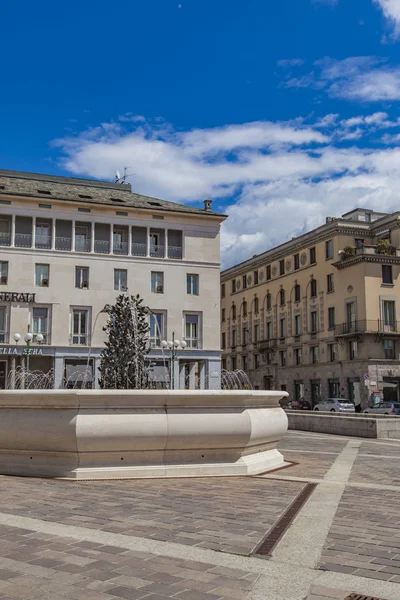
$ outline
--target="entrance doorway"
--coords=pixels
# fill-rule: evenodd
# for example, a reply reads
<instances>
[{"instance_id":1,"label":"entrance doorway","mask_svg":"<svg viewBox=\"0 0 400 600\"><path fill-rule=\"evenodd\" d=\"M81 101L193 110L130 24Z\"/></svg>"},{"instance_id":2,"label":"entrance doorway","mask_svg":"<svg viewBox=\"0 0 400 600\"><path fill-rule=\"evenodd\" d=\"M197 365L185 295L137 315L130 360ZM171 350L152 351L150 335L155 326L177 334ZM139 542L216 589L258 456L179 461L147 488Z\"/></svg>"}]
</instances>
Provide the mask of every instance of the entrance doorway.
<instances>
[{"instance_id":1,"label":"entrance doorway","mask_svg":"<svg viewBox=\"0 0 400 600\"><path fill-rule=\"evenodd\" d=\"M311 382L311 396L312 408L321 401L321 384L319 380L314 380L312 381Z\"/></svg>"},{"instance_id":2,"label":"entrance doorway","mask_svg":"<svg viewBox=\"0 0 400 600\"><path fill-rule=\"evenodd\" d=\"M7 375L7 361L0 361L0 389L6 389Z\"/></svg>"}]
</instances>

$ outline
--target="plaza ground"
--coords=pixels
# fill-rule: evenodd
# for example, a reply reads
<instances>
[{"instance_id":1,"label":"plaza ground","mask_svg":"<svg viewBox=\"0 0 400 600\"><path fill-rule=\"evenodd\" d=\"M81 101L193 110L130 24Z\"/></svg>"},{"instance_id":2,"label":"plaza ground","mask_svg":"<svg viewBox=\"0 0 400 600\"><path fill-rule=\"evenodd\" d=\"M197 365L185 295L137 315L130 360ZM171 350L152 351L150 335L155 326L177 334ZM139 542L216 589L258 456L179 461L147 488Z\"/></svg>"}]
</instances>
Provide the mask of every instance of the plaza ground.
<instances>
[{"instance_id":1,"label":"plaza ground","mask_svg":"<svg viewBox=\"0 0 400 600\"><path fill-rule=\"evenodd\" d=\"M279 445L290 466L272 473L255 477L94 481L90 482L0 477L0 600L20 598L106 600L289 600L343 600L353 592L387 600L400 599L400 442L342 437L290 431Z\"/></svg>"}]
</instances>

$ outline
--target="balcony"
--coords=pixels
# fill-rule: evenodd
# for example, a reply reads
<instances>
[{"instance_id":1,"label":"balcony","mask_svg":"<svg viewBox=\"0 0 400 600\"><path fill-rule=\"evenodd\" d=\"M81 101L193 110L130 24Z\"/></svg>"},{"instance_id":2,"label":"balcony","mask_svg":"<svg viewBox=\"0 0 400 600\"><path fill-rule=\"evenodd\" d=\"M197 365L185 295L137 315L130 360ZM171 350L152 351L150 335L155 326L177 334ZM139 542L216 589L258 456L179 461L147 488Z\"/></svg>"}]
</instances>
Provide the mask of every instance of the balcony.
<instances>
[{"instance_id":1,"label":"balcony","mask_svg":"<svg viewBox=\"0 0 400 600\"><path fill-rule=\"evenodd\" d=\"M382 320L362 320L349 323L345 323L335 326L335 337L354 336L354 335L365 334L393 335L400 334L400 322L396 321L390 323L386 323Z\"/></svg>"},{"instance_id":2,"label":"balcony","mask_svg":"<svg viewBox=\"0 0 400 600\"><path fill-rule=\"evenodd\" d=\"M113 253L119 255L127 255L129 246L128 242L122 241L115 241L114 239L113 246Z\"/></svg>"},{"instance_id":3,"label":"balcony","mask_svg":"<svg viewBox=\"0 0 400 600\"><path fill-rule=\"evenodd\" d=\"M110 242L107 240L95 240L94 245L94 252L96 253L105 254L109 254Z\"/></svg>"},{"instance_id":4,"label":"balcony","mask_svg":"<svg viewBox=\"0 0 400 600\"><path fill-rule=\"evenodd\" d=\"M51 242L52 240L51 235L41 234L37 234L36 236L35 247L41 249L51 249Z\"/></svg>"},{"instance_id":5,"label":"balcony","mask_svg":"<svg viewBox=\"0 0 400 600\"><path fill-rule=\"evenodd\" d=\"M163 245L151 245L150 248L150 256L156 258L164 258L165 252L165 246Z\"/></svg>"},{"instance_id":6,"label":"balcony","mask_svg":"<svg viewBox=\"0 0 400 600\"><path fill-rule=\"evenodd\" d=\"M182 248L181 246L170 246L169 244L168 249L168 258L171 259L182 259L183 255Z\"/></svg>"},{"instance_id":7,"label":"balcony","mask_svg":"<svg viewBox=\"0 0 400 600\"><path fill-rule=\"evenodd\" d=\"M147 244L145 243L139 243L136 242L132 243L132 255L135 256L140 256L145 257L147 254Z\"/></svg>"},{"instance_id":8,"label":"balcony","mask_svg":"<svg viewBox=\"0 0 400 600\"><path fill-rule=\"evenodd\" d=\"M71 251L72 247L72 238L70 237L56 237L55 240L55 250Z\"/></svg>"},{"instance_id":9,"label":"balcony","mask_svg":"<svg viewBox=\"0 0 400 600\"><path fill-rule=\"evenodd\" d=\"M14 240L15 247L30 248L32 247L32 235L30 234L18 233L16 231L15 236L15 242Z\"/></svg>"},{"instance_id":10,"label":"balcony","mask_svg":"<svg viewBox=\"0 0 400 600\"><path fill-rule=\"evenodd\" d=\"M277 340L273 338L265 340L258 341L257 343L257 347L259 351L268 350L272 350L276 347L277 343Z\"/></svg>"},{"instance_id":11,"label":"balcony","mask_svg":"<svg viewBox=\"0 0 400 600\"><path fill-rule=\"evenodd\" d=\"M0 235L0 245L3 246L10 246L11 244L11 233L7 233L1 232Z\"/></svg>"},{"instance_id":12,"label":"balcony","mask_svg":"<svg viewBox=\"0 0 400 600\"><path fill-rule=\"evenodd\" d=\"M75 251L78 252L90 252L91 250L91 241L90 237L76 236L75 239Z\"/></svg>"}]
</instances>

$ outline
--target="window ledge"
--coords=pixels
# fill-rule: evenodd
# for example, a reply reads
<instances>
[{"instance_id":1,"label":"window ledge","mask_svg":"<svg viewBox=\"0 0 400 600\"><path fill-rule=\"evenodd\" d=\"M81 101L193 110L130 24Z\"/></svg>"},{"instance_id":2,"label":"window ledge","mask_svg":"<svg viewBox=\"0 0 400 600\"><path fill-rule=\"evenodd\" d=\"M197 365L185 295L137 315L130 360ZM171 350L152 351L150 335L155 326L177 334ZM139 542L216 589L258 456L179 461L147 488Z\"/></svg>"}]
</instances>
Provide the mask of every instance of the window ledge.
<instances>
[{"instance_id":1,"label":"window ledge","mask_svg":"<svg viewBox=\"0 0 400 600\"><path fill-rule=\"evenodd\" d=\"M394 287L394 283L381 283L381 287L393 288Z\"/></svg>"}]
</instances>

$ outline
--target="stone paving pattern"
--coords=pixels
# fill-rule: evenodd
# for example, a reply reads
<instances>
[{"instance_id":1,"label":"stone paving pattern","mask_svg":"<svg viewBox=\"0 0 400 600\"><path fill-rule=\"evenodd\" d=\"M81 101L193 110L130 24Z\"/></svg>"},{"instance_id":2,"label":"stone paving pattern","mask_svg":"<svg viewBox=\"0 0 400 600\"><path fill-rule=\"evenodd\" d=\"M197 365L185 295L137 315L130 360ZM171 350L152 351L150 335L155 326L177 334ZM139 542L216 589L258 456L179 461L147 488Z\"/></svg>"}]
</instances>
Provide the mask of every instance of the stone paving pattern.
<instances>
[{"instance_id":1,"label":"stone paving pattern","mask_svg":"<svg viewBox=\"0 0 400 600\"><path fill-rule=\"evenodd\" d=\"M6 491L1 491L0 500L7 505L7 512L70 525L76 525L115 533L148 538L235 553L248 555L301 491L305 485L297 482L273 481L257 478L168 479L82 482L74 482L59 480L29 480L30 494L26 494L28 480L21 478L8 478Z\"/></svg>"}]
</instances>

